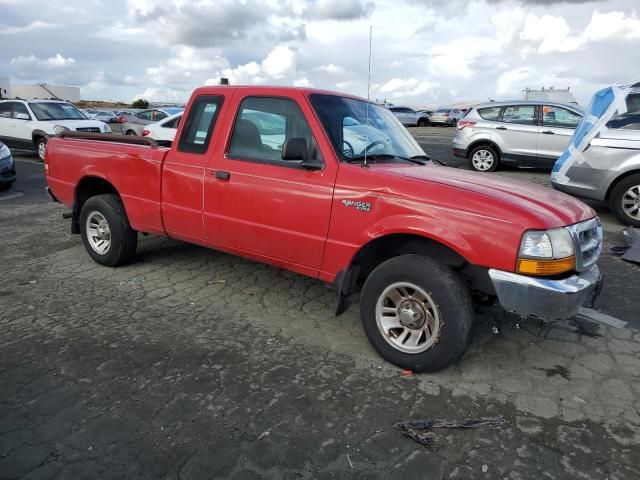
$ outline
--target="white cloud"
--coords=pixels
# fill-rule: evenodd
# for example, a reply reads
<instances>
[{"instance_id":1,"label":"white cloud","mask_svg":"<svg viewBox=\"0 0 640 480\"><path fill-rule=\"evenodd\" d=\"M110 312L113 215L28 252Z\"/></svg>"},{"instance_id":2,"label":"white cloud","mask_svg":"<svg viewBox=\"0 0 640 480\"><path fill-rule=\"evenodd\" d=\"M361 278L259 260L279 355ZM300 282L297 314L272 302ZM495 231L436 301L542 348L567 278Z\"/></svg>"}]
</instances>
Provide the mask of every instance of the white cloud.
<instances>
[{"instance_id":1,"label":"white cloud","mask_svg":"<svg viewBox=\"0 0 640 480\"><path fill-rule=\"evenodd\" d=\"M231 84L252 84L256 85L272 83L293 83L294 79L300 79L296 68L296 52L287 46L277 45L260 63L253 61L238 66L234 68L229 67L223 69L217 73L216 77L207 80L207 84L217 84L219 76L228 78Z\"/></svg>"},{"instance_id":2,"label":"white cloud","mask_svg":"<svg viewBox=\"0 0 640 480\"><path fill-rule=\"evenodd\" d=\"M374 8L374 2L364 2L360 0L315 0L309 8L308 13L309 17L324 20L330 19L339 20L353 20L370 15Z\"/></svg>"},{"instance_id":3,"label":"white cloud","mask_svg":"<svg viewBox=\"0 0 640 480\"><path fill-rule=\"evenodd\" d=\"M70 57L66 58L59 53L52 57L44 59L39 58L32 54L28 56L19 56L11 59L11 64L21 68L30 67L34 67L44 69L56 69L63 68L75 65L76 61Z\"/></svg>"},{"instance_id":4,"label":"white cloud","mask_svg":"<svg viewBox=\"0 0 640 480\"><path fill-rule=\"evenodd\" d=\"M262 67L264 71L268 76L276 79L281 78L295 71L296 64L295 53L287 46L280 45L273 49L263 61L262 63Z\"/></svg>"},{"instance_id":5,"label":"white cloud","mask_svg":"<svg viewBox=\"0 0 640 480\"><path fill-rule=\"evenodd\" d=\"M298 79L293 82L293 86L298 87L303 87L308 88L313 87L313 85L308 78L304 77Z\"/></svg>"},{"instance_id":6,"label":"white cloud","mask_svg":"<svg viewBox=\"0 0 640 480\"><path fill-rule=\"evenodd\" d=\"M583 37L590 41L596 41L610 38L619 37L627 39L636 39L640 38L640 20L634 12L628 16L623 12L619 11L613 11L606 13L601 13L596 9L593 14L590 22L584 30Z\"/></svg>"},{"instance_id":7,"label":"white cloud","mask_svg":"<svg viewBox=\"0 0 640 480\"><path fill-rule=\"evenodd\" d=\"M44 22L37 20L31 22L24 26L19 26L0 25L0 34L11 35L15 34L31 32L37 30L55 28L56 24Z\"/></svg>"},{"instance_id":8,"label":"white cloud","mask_svg":"<svg viewBox=\"0 0 640 480\"><path fill-rule=\"evenodd\" d=\"M386 94L390 94L392 99L405 99L408 97L427 96L431 96L436 86L427 81L422 81L415 78L409 78L405 79L399 78L394 78L383 85L379 88L379 92Z\"/></svg>"},{"instance_id":9,"label":"white cloud","mask_svg":"<svg viewBox=\"0 0 640 480\"><path fill-rule=\"evenodd\" d=\"M171 49L172 56L160 65L149 67L145 71L147 79L151 82L159 86L170 85L176 86L196 82L202 82L202 81L221 69L227 68L229 64L226 58L222 57L216 49L196 49L192 47L179 46Z\"/></svg>"}]
</instances>

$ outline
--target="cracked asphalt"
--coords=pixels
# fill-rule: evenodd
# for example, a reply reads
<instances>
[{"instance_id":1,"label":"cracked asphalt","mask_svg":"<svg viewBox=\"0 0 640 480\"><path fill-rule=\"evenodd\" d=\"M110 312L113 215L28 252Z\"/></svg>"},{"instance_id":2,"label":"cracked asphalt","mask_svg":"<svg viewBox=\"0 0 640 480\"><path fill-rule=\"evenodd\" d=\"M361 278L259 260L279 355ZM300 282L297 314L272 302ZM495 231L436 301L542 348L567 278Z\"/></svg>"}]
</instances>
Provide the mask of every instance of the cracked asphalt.
<instances>
[{"instance_id":1,"label":"cracked asphalt","mask_svg":"<svg viewBox=\"0 0 640 480\"><path fill-rule=\"evenodd\" d=\"M313 479L317 478L516 479L540 478L634 480L640 478L640 314L636 285L640 269L605 252L600 264L608 279L595 308L631 323L620 330L580 321L546 325L505 315L496 308L479 308L471 348L456 366L436 374L407 376L375 355L360 328L356 295L349 310L340 317L333 316L335 294L321 282L250 261L168 239L141 236L136 263L113 270L91 262L78 236L69 234L69 221L61 218L65 208L48 200L43 193L42 166L31 157L18 157L19 181L11 192L0 197L0 479ZM457 420L502 415L507 423L494 427L435 430L435 446L428 448L398 434L395 422L419 419ZM606 233L607 248L615 239L615 224Z\"/></svg>"}]
</instances>

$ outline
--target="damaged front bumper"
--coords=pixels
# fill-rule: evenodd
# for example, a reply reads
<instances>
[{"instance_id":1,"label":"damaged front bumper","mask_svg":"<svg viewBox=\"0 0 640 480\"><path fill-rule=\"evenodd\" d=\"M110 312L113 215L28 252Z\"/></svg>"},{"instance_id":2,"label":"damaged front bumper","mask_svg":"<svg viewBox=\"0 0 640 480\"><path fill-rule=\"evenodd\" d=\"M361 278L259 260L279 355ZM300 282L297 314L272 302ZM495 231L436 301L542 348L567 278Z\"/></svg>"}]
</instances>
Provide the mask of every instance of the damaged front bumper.
<instances>
[{"instance_id":1,"label":"damaged front bumper","mask_svg":"<svg viewBox=\"0 0 640 480\"><path fill-rule=\"evenodd\" d=\"M585 302L594 300L595 296L599 294L602 278L602 274L596 264L587 270L563 279L550 279L526 276L500 270L490 269L489 274L496 292L500 304L508 311L524 316L531 316L547 320L555 320L566 319L577 315Z\"/></svg>"}]
</instances>

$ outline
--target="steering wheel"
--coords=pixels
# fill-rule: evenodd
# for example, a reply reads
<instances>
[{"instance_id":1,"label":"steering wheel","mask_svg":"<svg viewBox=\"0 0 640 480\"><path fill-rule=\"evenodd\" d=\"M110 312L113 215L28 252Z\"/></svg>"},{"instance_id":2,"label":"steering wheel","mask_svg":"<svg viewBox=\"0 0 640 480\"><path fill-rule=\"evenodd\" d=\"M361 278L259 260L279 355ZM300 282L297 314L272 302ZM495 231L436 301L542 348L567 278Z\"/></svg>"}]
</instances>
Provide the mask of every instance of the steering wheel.
<instances>
[{"instance_id":1,"label":"steering wheel","mask_svg":"<svg viewBox=\"0 0 640 480\"><path fill-rule=\"evenodd\" d=\"M385 144L385 142L381 140L377 140L373 142L372 142L363 149L361 153L360 151L360 155L363 155L367 150L367 152L373 149L375 146L380 145L384 146Z\"/></svg>"},{"instance_id":2,"label":"steering wheel","mask_svg":"<svg viewBox=\"0 0 640 480\"><path fill-rule=\"evenodd\" d=\"M345 140L343 140L343 152L344 156L349 157L353 157L355 152L354 151L353 147L350 143Z\"/></svg>"}]
</instances>

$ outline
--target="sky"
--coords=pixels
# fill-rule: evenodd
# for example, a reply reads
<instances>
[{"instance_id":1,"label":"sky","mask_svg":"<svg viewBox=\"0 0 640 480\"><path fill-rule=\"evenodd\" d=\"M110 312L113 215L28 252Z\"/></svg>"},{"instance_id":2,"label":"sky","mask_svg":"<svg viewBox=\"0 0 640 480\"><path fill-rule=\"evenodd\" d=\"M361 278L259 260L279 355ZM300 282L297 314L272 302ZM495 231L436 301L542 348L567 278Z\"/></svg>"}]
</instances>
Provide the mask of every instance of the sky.
<instances>
[{"instance_id":1,"label":"sky","mask_svg":"<svg viewBox=\"0 0 640 480\"><path fill-rule=\"evenodd\" d=\"M570 88L580 103L586 104L593 93L606 85L640 82L640 3L636 0L585 1L581 0L273 0L67 0L60 2L33 0L0 0L0 76L10 77L13 83L48 83L80 86L83 99L131 101L137 97L153 101L185 102L195 87L218 82L219 77L228 77L231 83L308 86L367 96L370 26L373 30L370 98L411 106L447 104L462 101L521 98L524 87Z\"/></svg>"}]
</instances>

